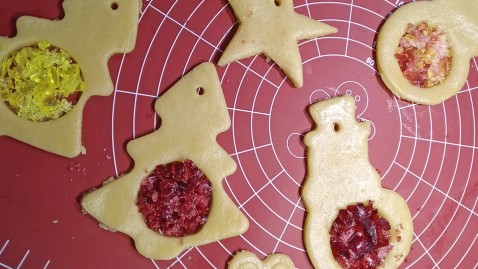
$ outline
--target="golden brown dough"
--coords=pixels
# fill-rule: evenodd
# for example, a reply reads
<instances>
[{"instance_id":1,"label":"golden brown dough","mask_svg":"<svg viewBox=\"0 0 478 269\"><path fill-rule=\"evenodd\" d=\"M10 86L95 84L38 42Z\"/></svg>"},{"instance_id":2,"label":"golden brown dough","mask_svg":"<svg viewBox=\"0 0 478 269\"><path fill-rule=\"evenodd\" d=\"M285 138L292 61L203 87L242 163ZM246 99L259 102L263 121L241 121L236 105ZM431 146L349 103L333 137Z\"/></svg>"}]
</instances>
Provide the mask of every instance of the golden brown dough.
<instances>
[{"instance_id":1,"label":"golden brown dough","mask_svg":"<svg viewBox=\"0 0 478 269\"><path fill-rule=\"evenodd\" d=\"M219 66L223 66L231 62L257 55L262 54L271 59L278 65L291 80L296 87L302 87L303 83L302 63L297 41L304 39L310 39L337 32L337 29L328 25L312 19L306 16L293 12L293 0L228 0L233 9L239 23L239 27L233 38L226 48L218 63Z\"/></svg>"},{"instance_id":2,"label":"golden brown dough","mask_svg":"<svg viewBox=\"0 0 478 269\"><path fill-rule=\"evenodd\" d=\"M67 157L75 157L81 153L81 132L82 112L88 98L94 95L106 96L112 93L113 87L107 64L108 59L115 53L125 53L130 51L134 48L141 5L141 0L115 0L116 6L112 6L113 1L95 0L64 0L63 5L65 15L64 19L52 21L28 16L18 18L17 24L17 35L12 38L0 37L0 59L21 48L33 45L40 41L45 41L68 52L80 66L85 82L85 89L75 107L64 116L55 120L43 122L35 122L19 118L15 113L10 110L4 102L0 102L0 135L6 135L47 151Z\"/></svg>"},{"instance_id":3,"label":"golden brown dough","mask_svg":"<svg viewBox=\"0 0 478 269\"><path fill-rule=\"evenodd\" d=\"M295 267L291 259L287 255L283 254L271 254L266 257L263 261L259 260L255 254L251 252L247 251L242 251L235 254L233 258L228 264L228 269L294 269Z\"/></svg>"},{"instance_id":4,"label":"golden brown dough","mask_svg":"<svg viewBox=\"0 0 478 269\"><path fill-rule=\"evenodd\" d=\"M399 8L392 14L379 31L377 46L377 59L378 69L385 84L397 97L420 104L433 105L441 103L456 94L465 84L469 71L471 58L478 55L478 4L477 0L433 0L431 1L420 1L407 4ZM432 88L421 88L410 83L404 76L394 55L398 47L400 39L406 31L408 22L416 25L422 22L426 22L432 27L441 29L445 34L450 45L452 54L451 71L442 83Z\"/></svg>"},{"instance_id":5,"label":"golden brown dough","mask_svg":"<svg viewBox=\"0 0 478 269\"><path fill-rule=\"evenodd\" d=\"M369 162L368 155L368 137L370 133L370 126L368 122L358 123L355 119L355 102L352 96L343 96L319 102L310 106L309 112L316 126L313 130L305 135L304 142L307 147L307 174L302 192L302 196L307 212L304 229L304 242L310 259L315 267L324 269L341 268L331 252L329 232L339 210L360 202L365 203L371 200L381 216L388 220L391 226L390 232L391 236L390 241L393 247L385 259L383 268L397 268L403 261L409 252L413 235L413 225L411 215L406 203L400 195L390 190L382 188L379 175Z\"/></svg>"},{"instance_id":6,"label":"golden brown dough","mask_svg":"<svg viewBox=\"0 0 478 269\"><path fill-rule=\"evenodd\" d=\"M205 244L244 233L248 228L248 220L233 203L223 189L222 180L233 173L237 165L225 150L216 142L216 136L230 128L230 118L215 67L212 63L204 63L193 69L156 101L155 108L162 120L160 129L150 134L127 143L127 150L134 160L134 167L132 171L112 182L86 195L82 200L81 204L86 211L105 225L128 235L132 238L139 253L148 258L165 260L174 258L187 248ZM136 201L141 182L157 165L183 160L191 159L211 182L212 197L208 219L202 228L195 234L182 237L170 237L164 236L148 228L137 208ZM197 92L198 88L202 88L202 95Z\"/></svg>"}]
</instances>

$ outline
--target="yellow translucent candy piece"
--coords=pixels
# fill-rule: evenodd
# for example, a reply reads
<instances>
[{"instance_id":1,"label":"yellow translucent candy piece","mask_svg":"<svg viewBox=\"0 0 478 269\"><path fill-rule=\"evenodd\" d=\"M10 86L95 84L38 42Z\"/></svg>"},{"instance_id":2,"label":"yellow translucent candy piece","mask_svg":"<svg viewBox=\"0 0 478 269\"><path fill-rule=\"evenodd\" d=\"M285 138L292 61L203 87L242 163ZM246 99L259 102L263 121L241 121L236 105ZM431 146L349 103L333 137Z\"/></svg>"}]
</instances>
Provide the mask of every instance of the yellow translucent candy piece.
<instances>
[{"instance_id":1,"label":"yellow translucent candy piece","mask_svg":"<svg viewBox=\"0 0 478 269\"><path fill-rule=\"evenodd\" d=\"M75 63L71 56L65 50L51 46L48 42L42 41L34 46L25 47L12 53L8 57L4 58L0 64L0 101L6 102L19 117L33 121L43 121L57 119L71 110L75 105L67 99L74 93L79 93L83 91L85 86L79 65Z\"/></svg>"}]
</instances>

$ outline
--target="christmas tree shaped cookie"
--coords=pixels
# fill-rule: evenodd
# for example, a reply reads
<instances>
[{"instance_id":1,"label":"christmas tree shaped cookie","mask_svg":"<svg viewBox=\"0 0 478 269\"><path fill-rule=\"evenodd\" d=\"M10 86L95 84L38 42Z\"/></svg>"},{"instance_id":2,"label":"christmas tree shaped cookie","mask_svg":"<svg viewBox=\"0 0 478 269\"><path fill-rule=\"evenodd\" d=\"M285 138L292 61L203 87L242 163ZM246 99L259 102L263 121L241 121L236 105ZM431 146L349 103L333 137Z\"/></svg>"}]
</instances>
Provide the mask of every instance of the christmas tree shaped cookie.
<instances>
[{"instance_id":1,"label":"christmas tree shaped cookie","mask_svg":"<svg viewBox=\"0 0 478 269\"><path fill-rule=\"evenodd\" d=\"M453 96L465 85L470 70L470 61L474 56L478 56L478 1L474 0L434 0L430 1L419 1L407 4L397 9L387 20L379 31L377 43L377 61L379 72L386 86L398 97L418 104L431 105L439 104Z\"/></svg>"},{"instance_id":2,"label":"christmas tree shaped cookie","mask_svg":"<svg viewBox=\"0 0 478 269\"><path fill-rule=\"evenodd\" d=\"M214 65L210 63L205 63L198 66L185 76L156 101L155 108L162 120L161 127L153 133L127 143L127 150L134 160L134 168L129 173L86 195L81 203L86 212L111 229L127 234L132 238L139 253L146 257L156 259L171 259L187 248L205 244L244 233L248 227L248 220L233 203L223 189L222 180L236 170L236 163L216 141L216 136L230 127L230 119L221 87Z\"/></svg>"},{"instance_id":3,"label":"christmas tree shaped cookie","mask_svg":"<svg viewBox=\"0 0 478 269\"><path fill-rule=\"evenodd\" d=\"M228 0L233 9L239 23L239 27L233 38L226 48L217 65L223 66L231 62L257 55L262 54L271 59L278 65L291 80L296 87L302 87L303 81L302 63L297 41L305 39L310 39L337 32L337 29L324 23L319 22L308 17L294 12L293 0Z\"/></svg>"},{"instance_id":4,"label":"christmas tree shaped cookie","mask_svg":"<svg viewBox=\"0 0 478 269\"><path fill-rule=\"evenodd\" d=\"M308 111L316 125L314 129L305 135L304 142L307 147L307 174L302 192L303 200L307 210L304 231L304 240L307 252L315 268L374 268L379 264L383 264L384 268L396 268L403 262L409 251L413 233L413 224L407 204L401 196L390 190L382 188L379 175L369 162L368 153L368 137L371 129L368 122L357 122L355 118L355 102L351 96L337 97L313 104Z\"/></svg>"},{"instance_id":5,"label":"christmas tree shaped cookie","mask_svg":"<svg viewBox=\"0 0 478 269\"><path fill-rule=\"evenodd\" d=\"M0 135L6 135L47 151L69 157L77 156L81 150L81 132L82 112L88 98L94 95L105 96L111 94L113 87L107 64L109 57L115 53L126 53L134 48L141 4L141 0L118 0L114 1L94 0L64 0L63 5L65 15L63 19L54 21L27 16L19 18L17 22L17 35L12 38L0 37ZM80 98L73 100L68 100L73 94Z\"/></svg>"}]
</instances>

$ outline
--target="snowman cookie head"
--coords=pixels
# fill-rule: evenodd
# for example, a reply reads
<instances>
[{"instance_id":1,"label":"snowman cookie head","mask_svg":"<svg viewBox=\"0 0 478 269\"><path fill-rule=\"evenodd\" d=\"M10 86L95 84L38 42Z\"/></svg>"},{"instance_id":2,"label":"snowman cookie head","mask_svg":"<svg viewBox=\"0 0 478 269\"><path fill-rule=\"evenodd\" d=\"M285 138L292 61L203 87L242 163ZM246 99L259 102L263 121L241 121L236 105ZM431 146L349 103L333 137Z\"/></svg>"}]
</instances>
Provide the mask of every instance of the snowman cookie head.
<instances>
[{"instance_id":1,"label":"snowman cookie head","mask_svg":"<svg viewBox=\"0 0 478 269\"><path fill-rule=\"evenodd\" d=\"M340 97L340 102L330 102L324 101L313 105L314 109L310 108L310 115L316 124L316 128L305 136L304 141L307 146L319 147L318 152L334 152L334 154L338 152L350 152L350 148L362 147L366 147L366 142L370 132L370 125L366 122L357 122L355 118L355 113L356 105L353 97L349 96ZM348 137L358 137L364 139L345 139ZM330 141L336 141L332 143L334 146L330 148Z\"/></svg>"}]
</instances>

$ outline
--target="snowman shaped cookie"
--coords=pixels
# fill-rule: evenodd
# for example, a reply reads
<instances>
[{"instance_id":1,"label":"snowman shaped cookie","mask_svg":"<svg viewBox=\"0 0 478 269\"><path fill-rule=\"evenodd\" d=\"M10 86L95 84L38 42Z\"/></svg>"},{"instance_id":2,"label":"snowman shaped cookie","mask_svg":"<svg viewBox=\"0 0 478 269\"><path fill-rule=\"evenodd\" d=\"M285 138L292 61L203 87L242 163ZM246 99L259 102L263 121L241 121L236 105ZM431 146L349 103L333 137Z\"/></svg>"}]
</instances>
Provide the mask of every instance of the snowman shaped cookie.
<instances>
[{"instance_id":1,"label":"snowman shaped cookie","mask_svg":"<svg viewBox=\"0 0 478 269\"><path fill-rule=\"evenodd\" d=\"M370 126L368 122L357 122L355 118L355 102L352 96L342 96L333 98L310 105L309 112L316 125L314 129L305 135L304 142L307 147L307 173L302 192L302 196L307 212L304 229L304 241L308 255L315 268L374 268L381 264L386 268L396 268L402 263L409 252L413 233L413 225L410 212L404 199L396 193L381 186L379 175L369 162L368 153L368 137L370 133ZM372 267L352 267L363 265Z\"/></svg>"}]
</instances>

